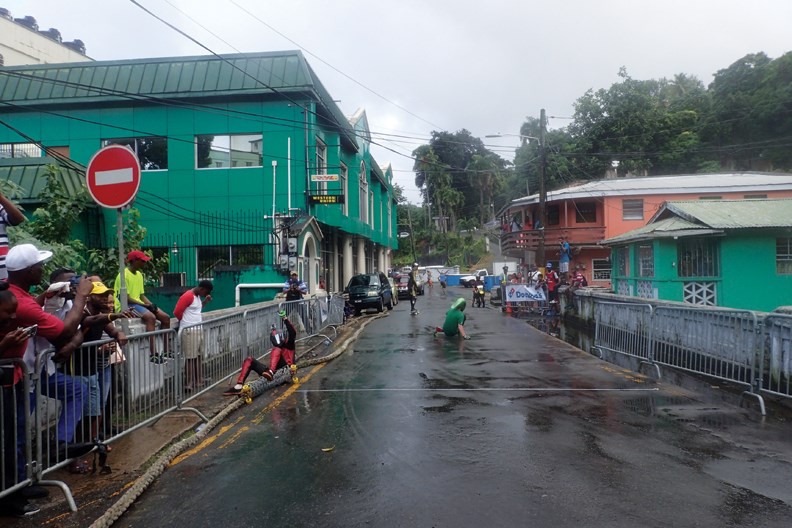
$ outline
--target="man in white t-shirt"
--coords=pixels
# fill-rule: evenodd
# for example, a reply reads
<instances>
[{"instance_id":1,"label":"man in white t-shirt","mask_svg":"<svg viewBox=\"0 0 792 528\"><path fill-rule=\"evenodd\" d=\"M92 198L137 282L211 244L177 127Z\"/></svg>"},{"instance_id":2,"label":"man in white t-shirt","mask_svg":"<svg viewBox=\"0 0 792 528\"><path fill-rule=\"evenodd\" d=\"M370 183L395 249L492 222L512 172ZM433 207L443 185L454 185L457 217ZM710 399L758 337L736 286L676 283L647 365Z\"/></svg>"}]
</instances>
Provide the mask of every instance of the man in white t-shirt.
<instances>
[{"instance_id":1,"label":"man in white t-shirt","mask_svg":"<svg viewBox=\"0 0 792 528\"><path fill-rule=\"evenodd\" d=\"M185 385L184 389L187 393L200 389L203 383L201 358L203 354L203 331L201 327L202 319L202 308L212 299L211 294L214 286L209 280L202 280L196 287L186 292L180 297L173 313L180 323L180 329L182 352L185 359Z\"/></svg>"}]
</instances>

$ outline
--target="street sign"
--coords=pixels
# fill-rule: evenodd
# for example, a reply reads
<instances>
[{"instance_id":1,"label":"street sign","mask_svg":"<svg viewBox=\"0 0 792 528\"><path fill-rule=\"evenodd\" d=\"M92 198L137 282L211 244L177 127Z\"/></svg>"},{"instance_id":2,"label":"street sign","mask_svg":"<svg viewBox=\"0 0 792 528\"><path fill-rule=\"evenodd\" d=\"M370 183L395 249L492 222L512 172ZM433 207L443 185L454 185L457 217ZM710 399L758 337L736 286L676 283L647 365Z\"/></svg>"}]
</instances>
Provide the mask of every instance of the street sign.
<instances>
[{"instance_id":1,"label":"street sign","mask_svg":"<svg viewBox=\"0 0 792 528\"><path fill-rule=\"evenodd\" d=\"M324 204L322 205L331 204L343 204L345 200L345 195L326 195L308 195L309 204Z\"/></svg>"},{"instance_id":2,"label":"street sign","mask_svg":"<svg viewBox=\"0 0 792 528\"><path fill-rule=\"evenodd\" d=\"M410 236L410 233L405 231L403 231L398 233L398 238L406 238Z\"/></svg>"},{"instance_id":3,"label":"street sign","mask_svg":"<svg viewBox=\"0 0 792 528\"><path fill-rule=\"evenodd\" d=\"M131 202L139 189L141 169L137 156L127 147L119 145L108 145L97 152L92 158L88 165L86 172L87 187L91 195L98 205L108 208L119 209Z\"/></svg>"},{"instance_id":4,"label":"street sign","mask_svg":"<svg viewBox=\"0 0 792 528\"><path fill-rule=\"evenodd\" d=\"M335 182L339 181L339 174L311 174L311 182Z\"/></svg>"}]
</instances>

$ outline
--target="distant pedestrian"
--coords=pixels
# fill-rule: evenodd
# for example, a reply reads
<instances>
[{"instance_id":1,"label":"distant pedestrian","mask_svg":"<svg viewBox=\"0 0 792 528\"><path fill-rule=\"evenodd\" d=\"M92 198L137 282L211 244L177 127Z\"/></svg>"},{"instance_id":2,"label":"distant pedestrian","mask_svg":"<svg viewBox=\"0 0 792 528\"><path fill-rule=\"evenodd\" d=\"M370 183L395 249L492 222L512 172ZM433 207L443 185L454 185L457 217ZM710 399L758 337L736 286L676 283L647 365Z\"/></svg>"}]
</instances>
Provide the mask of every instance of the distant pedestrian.
<instances>
[{"instance_id":1,"label":"distant pedestrian","mask_svg":"<svg viewBox=\"0 0 792 528\"><path fill-rule=\"evenodd\" d=\"M415 307L419 290L417 281L416 276L418 268L418 264L414 262L408 276L408 291L411 307L411 314L416 316L419 312Z\"/></svg>"},{"instance_id":2,"label":"distant pedestrian","mask_svg":"<svg viewBox=\"0 0 792 528\"><path fill-rule=\"evenodd\" d=\"M184 390L188 393L201 388L203 384L202 365L202 357L204 353L204 344L202 322L202 308L212 300L211 293L213 289L212 281L202 280L198 285L181 295L174 310L175 317L179 320L182 351L185 361L185 383Z\"/></svg>"},{"instance_id":3,"label":"distant pedestrian","mask_svg":"<svg viewBox=\"0 0 792 528\"><path fill-rule=\"evenodd\" d=\"M308 293L308 289L306 283L298 278L298 274L296 272L292 272L289 279L284 283L283 292L285 293L287 301L300 300L302 299L304 295Z\"/></svg>"}]
</instances>

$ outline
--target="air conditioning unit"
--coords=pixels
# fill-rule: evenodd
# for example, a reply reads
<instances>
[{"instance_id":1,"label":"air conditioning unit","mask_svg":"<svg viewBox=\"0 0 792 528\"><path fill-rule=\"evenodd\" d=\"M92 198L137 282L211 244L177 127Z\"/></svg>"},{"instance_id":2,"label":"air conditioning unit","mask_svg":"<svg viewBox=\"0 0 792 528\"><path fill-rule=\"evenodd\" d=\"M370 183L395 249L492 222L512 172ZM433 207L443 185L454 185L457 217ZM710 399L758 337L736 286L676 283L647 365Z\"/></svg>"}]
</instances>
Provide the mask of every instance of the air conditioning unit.
<instances>
[{"instance_id":1,"label":"air conditioning unit","mask_svg":"<svg viewBox=\"0 0 792 528\"><path fill-rule=\"evenodd\" d=\"M160 287L184 287L186 284L186 272L169 272L167 273L163 273L160 277Z\"/></svg>"}]
</instances>

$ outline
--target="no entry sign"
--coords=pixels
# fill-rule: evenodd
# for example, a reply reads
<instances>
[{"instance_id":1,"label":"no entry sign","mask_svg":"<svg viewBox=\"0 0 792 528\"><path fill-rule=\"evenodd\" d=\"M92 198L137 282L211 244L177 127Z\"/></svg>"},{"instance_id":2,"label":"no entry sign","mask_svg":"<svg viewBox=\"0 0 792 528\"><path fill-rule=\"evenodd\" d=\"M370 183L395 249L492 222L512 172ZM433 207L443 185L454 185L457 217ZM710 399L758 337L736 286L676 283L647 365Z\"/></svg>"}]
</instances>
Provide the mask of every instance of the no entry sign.
<instances>
[{"instance_id":1,"label":"no entry sign","mask_svg":"<svg viewBox=\"0 0 792 528\"><path fill-rule=\"evenodd\" d=\"M118 145L108 145L97 152L90 161L86 172L87 186L92 197L100 206L117 209L123 207L133 200L140 186L140 165L137 157L132 150L124 146Z\"/></svg>"}]
</instances>

